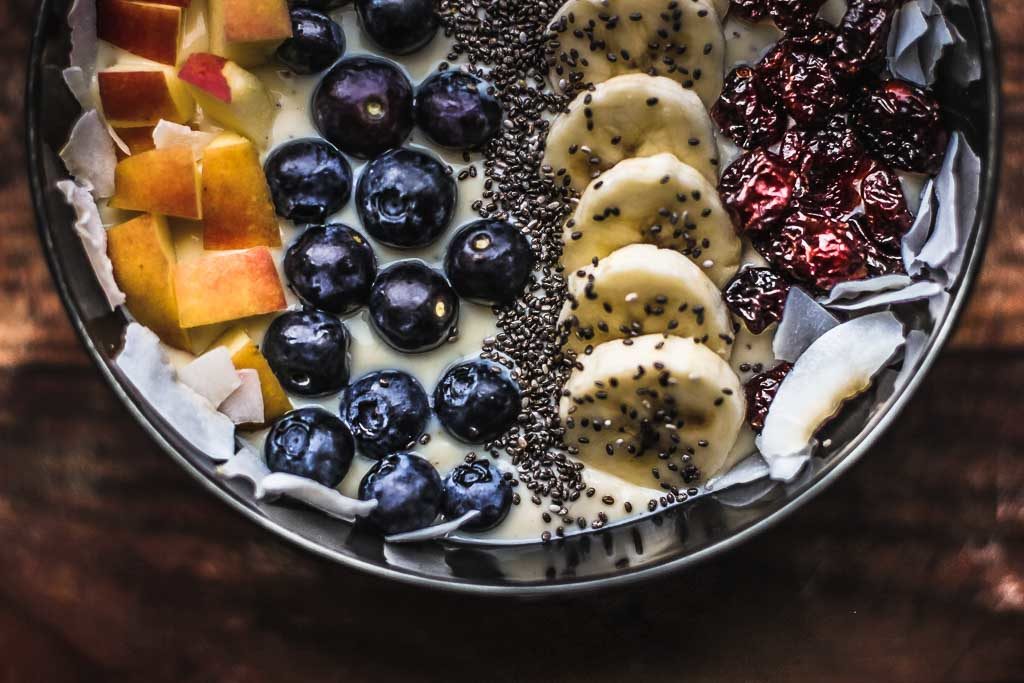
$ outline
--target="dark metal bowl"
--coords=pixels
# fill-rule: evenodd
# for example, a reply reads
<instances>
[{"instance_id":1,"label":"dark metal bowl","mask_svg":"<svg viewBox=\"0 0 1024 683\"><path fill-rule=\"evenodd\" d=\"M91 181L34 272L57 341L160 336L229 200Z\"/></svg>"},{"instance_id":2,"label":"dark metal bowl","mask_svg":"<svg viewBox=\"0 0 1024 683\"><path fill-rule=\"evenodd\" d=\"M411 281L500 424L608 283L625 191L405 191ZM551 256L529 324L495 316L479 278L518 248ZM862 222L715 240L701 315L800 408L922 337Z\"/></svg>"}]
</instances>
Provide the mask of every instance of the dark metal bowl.
<instances>
[{"instance_id":1,"label":"dark metal bowl","mask_svg":"<svg viewBox=\"0 0 1024 683\"><path fill-rule=\"evenodd\" d=\"M256 502L248 485L224 482L215 476L213 463L185 442L145 403L111 360L120 345L126 319L119 313L110 313L72 227L73 215L53 186L66 175L56 152L62 147L80 110L60 79L70 50L65 18L71 0L41 0L28 69L27 118L29 172L40 237L57 287L79 337L110 387L161 448L208 489L255 522L302 547L356 569L418 585L469 592L526 595L575 592L634 582L691 566L732 548L774 525L823 490L864 455L902 411L950 335L979 268L994 207L1000 151L1000 93L995 41L988 10L983 0L971 0L966 8L955 2L945 2L948 13L968 42L968 51L983 64L984 78L965 91L951 78L940 78L939 96L949 122L963 133L984 159L981 189L965 271L943 316L933 326L926 351L918 361L910 382L893 392L891 377L882 377L874 391L852 403L828 429L833 444L800 479L788 485L773 485L751 504L742 501L752 492L732 490L642 519L545 545L525 544L512 546L460 545L439 542L409 546L385 546L379 538L359 532L350 525L305 508Z\"/></svg>"}]
</instances>

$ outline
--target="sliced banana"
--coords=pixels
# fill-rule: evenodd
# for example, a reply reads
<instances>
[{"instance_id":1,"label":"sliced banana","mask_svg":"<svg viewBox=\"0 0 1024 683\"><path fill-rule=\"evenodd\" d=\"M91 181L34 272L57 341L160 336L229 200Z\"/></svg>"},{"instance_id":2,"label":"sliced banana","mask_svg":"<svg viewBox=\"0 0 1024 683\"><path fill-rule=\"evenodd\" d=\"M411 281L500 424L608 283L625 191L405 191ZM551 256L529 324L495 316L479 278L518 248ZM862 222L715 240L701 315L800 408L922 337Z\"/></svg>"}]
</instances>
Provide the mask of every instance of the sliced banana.
<instances>
[{"instance_id":1,"label":"sliced banana","mask_svg":"<svg viewBox=\"0 0 1024 683\"><path fill-rule=\"evenodd\" d=\"M683 490L718 473L725 464L742 425L745 413L745 401L740 382L725 360L705 346L690 339L654 334L633 339L609 341L596 347L591 355L581 357L564 390L559 409L566 432L566 445L590 466L605 471L640 486L656 488L663 482Z\"/></svg>"},{"instance_id":2,"label":"sliced banana","mask_svg":"<svg viewBox=\"0 0 1024 683\"><path fill-rule=\"evenodd\" d=\"M614 77L599 84L590 92L582 92L552 124L547 138L544 163L555 173L555 181L581 192L594 179L623 160L635 157L647 157L666 152L691 165L713 183L717 182L717 150L711 121L699 97L671 79L640 74L631 74Z\"/></svg>"},{"instance_id":3,"label":"sliced banana","mask_svg":"<svg viewBox=\"0 0 1024 683\"><path fill-rule=\"evenodd\" d=\"M694 91L709 109L721 91L724 65L724 37L718 12L709 0L569 0L559 10L550 26L558 45L552 56L550 79L557 89L564 92L574 90L577 84L598 84L621 74L638 73L667 77Z\"/></svg>"},{"instance_id":4,"label":"sliced banana","mask_svg":"<svg viewBox=\"0 0 1024 683\"><path fill-rule=\"evenodd\" d=\"M584 191L572 218L567 221L563 235L565 243L562 260L567 272L572 273L628 244L645 243L677 251L688 257L720 288L735 274L741 260L742 244L727 213L722 206L716 188L699 173L670 154L661 154L650 157L628 159L604 174Z\"/></svg>"},{"instance_id":5,"label":"sliced banana","mask_svg":"<svg viewBox=\"0 0 1024 683\"><path fill-rule=\"evenodd\" d=\"M581 355L586 349L610 340L637 337L653 333L665 333L697 340L725 359L731 356L734 330L730 314L717 287L696 265L678 252L644 244L633 244L617 250L599 261L569 275L567 281L568 295L560 319L566 347Z\"/></svg>"}]
</instances>

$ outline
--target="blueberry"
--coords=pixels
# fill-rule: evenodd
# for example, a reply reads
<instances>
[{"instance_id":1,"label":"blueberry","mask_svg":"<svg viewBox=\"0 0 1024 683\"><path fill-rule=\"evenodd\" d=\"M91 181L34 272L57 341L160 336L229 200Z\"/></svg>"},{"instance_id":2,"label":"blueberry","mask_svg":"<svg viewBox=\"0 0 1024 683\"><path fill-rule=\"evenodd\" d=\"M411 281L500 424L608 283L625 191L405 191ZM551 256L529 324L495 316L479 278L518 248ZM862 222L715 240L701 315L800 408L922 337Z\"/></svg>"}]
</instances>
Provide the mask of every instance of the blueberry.
<instances>
[{"instance_id":1,"label":"blueberry","mask_svg":"<svg viewBox=\"0 0 1024 683\"><path fill-rule=\"evenodd\" d=\"M370 291L377 271L376 257L368 241L354 229L342 224L309 227L289 248L284 259L284 271L291 288L304 303L318 309L341 315L351 313L368 303Z\"/></svg>"},{"instance_id":2,"label":"blueberry","mask_svg":"<svg viewBox=\"0 0 1024 683\"><path fill-rule=\"evenodd\" d=\"M424 152L408 149L398 149L388 152L372 161L363 169L356 187L356 208L365 230L374 238L386 245L402 248L424 247L435 241L449 225L455 209L457 192L456 183L445 164L435 157Z\"/></svg>"},{"instance_id":3,"label":"blueberry","mask_svg":"<svg viewBox=\"0 0 1024 683\"><path fill-rule=\"evenodd\" d=\"M418 260L407 260L394 263L379 274L371 292L369 310L374 329L392 346L401 351L410 353L428 351L444 343L452 334L458 321L459 300L451 286L442 274Z\"/></svg>"},{"instance_id":4,"label":"blueberry","mask_svg":"<svg viewBox=\"0 0 1024 683\"><path fill-rule=\"evenodd\" d=\"M289 412L277 420L270 429L266 439L264 449L266 462L271 471L287 473L311 479L330 488L338 486L348 471L354 455L354 442L348 427L337 417L319 407L306 407Z\"/></svg>"},{"instance_id":5,"label":"blueberry","mask_svg":"<svg viewBox=\"0 0 1024 683\"><path fill-rule=\"evenodd\" d=\"M282 144L270 154L265 164L265 174L278 215L299 223L319 223L340 210L348 202L352 187L352 172L348 162L333 146L321 139L299 139Z\"/></svg>"},{"instance_id":6,"label":"blueberry","mask_svg":"<svg viewBox=\"0 0 1024 683\"><path fill-rule=\"evenodd\" d=\"M341 417L349 426L363 455L379 458L411 447L424 432L430 416L429 400L425 391L418 381L406 373L394 369L369 373L346 388L341 401Z\"/></svg>"},{"instance_id":7,"label":"blueberry","mask_svg":"<svg viewBox=\"0 0 1024 683\"><path fill-rule=\"evenodd\" d=\"M313 117L317 128L322 135L344 152L360 158L372 158L390 149L400 146L408 136L413 126L413 91L410 81L400 68L392 62L374 57L350 57L338 62L325 74L313 96Z\"/></svg>"},{"instance_id":8,"label":"blueberry","mask_svg":"<svg viewBox=\"0 0 1024 683\"><path fill-rule=\"evenodd\" d=\"M473 222L463 227L454 235L449 243L445 260L445 271L457 293L468 300L487 305L502 305L511 303L523 290L529 280L535 264L535 259L528 240L515 226L503 221L492 219L485 219Z\"/></svg>"},{"instance_id":9,"label":"blueberry","mask_svg":"<svg viewBox=\"0 0 1024 683\"><path fill-rule=\"evenodd\" d=\"M318 396L336 393L346 385L349 377L349 361L348 356L349 334L345 325L332 315L316 310L289 311L275 319L270 325L265 335L262 350L271 368L285 389L303 396Z\"/></svg>"},{"instance_id":10,"label":"blueberry","mask_svg":"<svg viewBox=\"0 0 1024 683\"><path fill-rule=\"evenodd\" d=\"M401 55L410 53L426 45L434 36L440 24L439 18L434 9L434 0L356 0L356 7L363 29L378 46L388 52Z\"/></svg>"},{"instance_id":11,"label":"blueberry","mask_svg":"<svg viewBox=\"0 0 1024 683\"><path fill-rule=\"evenodd\" d=\"M277 59L296 74L307 75L322 71L339 59L345 51L346 44L344 34L340 26L328 16L316 10L304 8L293 8L290 12L293 31L293 36L282 43L277 50Z\"/></svg>"},{"instance_id":12,"label":"blueberry","mask_svg":"<svg viewBox=\"0 0 1024 683\"><path fill-rule=\"evenodd\" d=\"M447 519L454 520L471 511L477 511L481 514L461 527L469 531L484 531L494 528L503 521L510 511L513 494L511 482L503 477L502 473L488 459L479 459L472 462L458 465L448 474L443 483L442 512Z\"/></svg>"},{"instance_id":13,"label":"blueberry","mask_svg":"<svg viewBox=\"0 0 1024 683\"><path fill-rule=\"evenodd\" d=\"M368 522L386 534L394 534L423 528L431 524L439 513L442 494L442 484L439 474L430 462L413 453L402 452L385 456L370 469L359 484L359 496L360 500L377 500L378 504L367 518Z\"/></svg>"},{"instance_id":14,"label":"blueberry","mask_svg":"<svg viewBox=\"0 0 1024 683\"><path fill-rule=\"evenodd\" d=\"M447 431L457 438L468 443L483 443L493 440L508 430L516 420L521 410L521 390L504 366L487 360L479 359L458 364L447 371L435 389L433 397L435 413Z\"/></svg>"},{"instance_id":15,"label":"blueberry","mask_svg":"<svg viewBox=\"0 0 1024 683\"><path fill-rule=\"evenodd\" d=\"M477 149L490 140L499 130L503 117L501 104L494 94L492 86L485 80L464 71L448 69L431 75L418 87L415 100L416 122L431 140L441 146L464 150Z\"/></svg>"}]
</instances>

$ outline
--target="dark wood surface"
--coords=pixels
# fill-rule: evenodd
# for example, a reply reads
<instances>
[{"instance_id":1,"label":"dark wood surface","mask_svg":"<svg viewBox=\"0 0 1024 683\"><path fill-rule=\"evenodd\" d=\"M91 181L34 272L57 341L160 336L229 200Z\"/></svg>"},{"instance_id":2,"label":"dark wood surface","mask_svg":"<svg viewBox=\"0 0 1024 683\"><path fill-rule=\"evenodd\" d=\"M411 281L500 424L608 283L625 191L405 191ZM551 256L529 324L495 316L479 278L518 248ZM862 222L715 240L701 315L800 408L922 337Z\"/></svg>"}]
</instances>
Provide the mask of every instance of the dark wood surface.
<instances>
[{"instance_id":1,"label":"dark wood surface","mask_svg":"<svg viewBox=\"0 0 1024 683\"><path fill-rule=\"evenodd\" d=\"M22 158L22 72L34 2L9 0L0 4L0 82L4 106L0 107L0 436L0 681L141 680L151 681L454 680L929 681L1024 681L1024 208L1024 91L1023 6L1015 0L992 0L1003 39L1006 111L1004 192L984 272L956 338L901 421L879 447L838 484L770 533L711 564L660 582L591 598L529 604L437 594L384 583L303 554L243 519L201 489L148 441L100 380L77 343L51 286L33 228Z\"/></svg>"}]
</instances>

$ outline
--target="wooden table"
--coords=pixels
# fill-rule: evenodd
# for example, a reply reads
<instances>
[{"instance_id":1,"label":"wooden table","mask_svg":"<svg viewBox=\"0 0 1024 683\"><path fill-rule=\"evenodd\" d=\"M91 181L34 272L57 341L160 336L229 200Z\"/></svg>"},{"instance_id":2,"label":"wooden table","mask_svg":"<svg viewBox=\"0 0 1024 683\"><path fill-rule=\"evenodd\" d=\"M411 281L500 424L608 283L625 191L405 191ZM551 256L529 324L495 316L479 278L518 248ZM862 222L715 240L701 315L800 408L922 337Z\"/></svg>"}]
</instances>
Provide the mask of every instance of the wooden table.
<instances>
[{"instance_id":1,"label":"wooden table","mask_svg":"<svg viewBox=\"0 0 1024 683\"><path fill-rule=\"evenodd\" d=\"M33 1L0 2L5 37L0 43L1 125L4 163L0 165L0 625L0 681L124 680L171 681L503 679L758 681L1024 681L1024 269L1024 42L1024 6L1015 0L992 0L1004 39L1006 118L1004 193L984 272L959 333L898 425L875 451L837 485L773 531L719 561L655 584L611 593L601 599L527 605L424 592L369 578L299 552L225 508L154 447L102 383L74 338L46 271L34 231L22 161L22 79Z\"/></svg>"}]
</instances>

